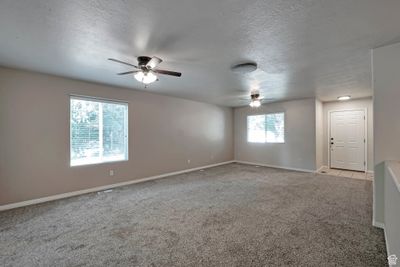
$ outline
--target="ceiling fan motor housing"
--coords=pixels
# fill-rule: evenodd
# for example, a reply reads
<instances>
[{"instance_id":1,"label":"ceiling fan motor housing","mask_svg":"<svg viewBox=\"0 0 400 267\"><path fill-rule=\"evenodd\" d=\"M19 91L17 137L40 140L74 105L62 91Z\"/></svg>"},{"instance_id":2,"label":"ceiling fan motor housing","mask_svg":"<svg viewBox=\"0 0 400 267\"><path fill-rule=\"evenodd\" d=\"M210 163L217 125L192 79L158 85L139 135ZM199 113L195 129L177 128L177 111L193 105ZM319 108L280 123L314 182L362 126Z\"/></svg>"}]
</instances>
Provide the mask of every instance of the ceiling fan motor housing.
<instances>
[{"instance_id":1,"label":"ceiling fan motor housing","mask_svg":"<svg viewBox=\"0 0 400 267\"><path fill-rule=\"evenodd\" d=\"M138 65L141 67L145 67L147 63L151 60L151 58L147 56L140 56L136 59L138 60Z\"/></svg>"}]
</instances>

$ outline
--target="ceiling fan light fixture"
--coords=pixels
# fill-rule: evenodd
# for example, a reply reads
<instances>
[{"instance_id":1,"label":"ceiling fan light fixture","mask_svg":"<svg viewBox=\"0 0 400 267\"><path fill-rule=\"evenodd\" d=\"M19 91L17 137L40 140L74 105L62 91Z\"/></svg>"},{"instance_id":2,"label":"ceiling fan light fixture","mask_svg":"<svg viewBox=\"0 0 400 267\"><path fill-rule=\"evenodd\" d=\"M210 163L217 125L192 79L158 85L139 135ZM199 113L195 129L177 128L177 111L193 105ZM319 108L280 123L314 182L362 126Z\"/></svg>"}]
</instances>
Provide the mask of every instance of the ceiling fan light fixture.
<instances>
[{"instance_id":1,"label":"ceiling fan light fixture","mask_svg":"<svg viewBox=\"0 0 400 267\"><path fill-rule=\"evenodd\" d=\"M121 73L117 73L117 75L127 75L134 74L135 79L140 82L146 85L154 82L158 80L156 74L173 76L176 77L181 77L182 73L179 72L166 70L157 68L158 66L163 60L157 57L138 56L137 61L138 59L138 65L136 65L116 59L108 58L108 60L121 64L129 66L134 68L133 70L127 71Z\"/></svg>"},{"instance_id":2,"label":"ceiling fan light fixture","mask_svg":"<svg viewBox=\"0 0 400 267\"><path fill-rule=\"evenodd\" d=\"M261 101L259 99L255 99L251 101L249 105L251 106L249 107L256 108L257 108L261 106Z\"/></svg>"},{"instance_id":3,"label":"ceiling fan light fixture","mask_svg":"<svg viewBox=\"0 0 400 267\"><path fill-rule=\"evenodd\" d=\"M351 96L350 95L347 95L343 96L339 96L337 99L340 101L350 100L351 98Z\"/></svg>"},{"instance_id":4,"label":"ceiling fan light fixture","mask_svg":"<svg viewBox=\"0 0 400 267\"><path fill-rule=\"evenodd\" d=\"M149 84L155 82L157 80L157 76L151 71L146 72L142 71L138 71L134 76L136 80L145 84Z\"/></svg>"}]
</instances>

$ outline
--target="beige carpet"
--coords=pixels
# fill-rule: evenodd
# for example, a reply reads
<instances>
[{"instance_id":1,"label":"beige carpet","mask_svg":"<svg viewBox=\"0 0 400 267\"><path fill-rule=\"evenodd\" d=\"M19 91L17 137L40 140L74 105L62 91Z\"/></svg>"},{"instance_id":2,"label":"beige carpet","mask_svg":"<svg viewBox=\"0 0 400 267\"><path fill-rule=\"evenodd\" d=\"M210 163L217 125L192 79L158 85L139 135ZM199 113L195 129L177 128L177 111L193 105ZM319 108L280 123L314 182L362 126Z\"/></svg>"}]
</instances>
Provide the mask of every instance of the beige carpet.
<instances>
[{"instance_id":1,"label":"beige carpet","mask_svg":"<svg viewBox=\"0 0 400 267\"><path fill-rule=\"evenodd\" d=\"M0 266L383 266L387 263L383 231L371 226L372 184L368 181L237 164L230 164L214 168L120 188L110 193L91 194L0 213Z\"/></svg>"}]
</instances>

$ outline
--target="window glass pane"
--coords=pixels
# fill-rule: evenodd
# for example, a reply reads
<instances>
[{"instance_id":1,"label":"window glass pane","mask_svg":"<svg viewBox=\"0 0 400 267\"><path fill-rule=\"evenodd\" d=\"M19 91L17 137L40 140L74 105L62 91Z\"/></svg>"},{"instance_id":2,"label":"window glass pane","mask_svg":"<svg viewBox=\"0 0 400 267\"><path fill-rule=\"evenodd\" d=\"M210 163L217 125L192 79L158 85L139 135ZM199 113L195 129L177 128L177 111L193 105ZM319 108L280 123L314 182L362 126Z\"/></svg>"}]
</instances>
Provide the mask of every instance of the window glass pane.
<instances>
[{"instance_id":1,"label":"window glass pane","mask_svg":"<svg viewBox=\"0 0 400 267\"><path fill-rule=\"evenodd\" d=\"M263 143L264 143L266 139L265 132L265 115L257 115L253 116L248 116L247 119L247 138L248 142Z\"/></svg>"},{"instance_id":2,"label":"window glass pane","mask_svg":"<svg viewBox=\"0 0 400 267\"><path fill-rule=\"evenodd\" d=\"M274 114L267 114L266 117L266 136L267 142L274 143L283 143L284 141L284 113L276 113Z\"/></svg>"},{"instance_id":3,"label":"window glass pane","mask_svg":"<svg viewBox=\"0 0 400 267\"><path fill-rule=\"evenodd\" d=\"M126 115L126 105L119 105L115 104L105 103L103 106L103 157L104 157L110 160L118 160L125 159L125 152L126 146L125 142L126 136L126 125L125 121Z\"/></svg>"},{"instance_id":4,"label":"window glass pane","mask_svg":"<svg viewBox=\"0 0 400 267\"><path fill-rule=\"evenodd\" d=\"M71 120L70 124L71 130L71 160L79 164L80 161L84 162L86 158L97 158L100 156L99 145L99 103L75 99L71 99Z\"/></svg>"},{"instance_id":5,"label":"window glass pane","mask_svg":"<svg viewBox=\"0 0 400 267\"><path fill-rule=\"evenodd\" d=\"M89 164L120 160L126 160L128 155L127 146L127 112L128 108L126 104L104 102L96 100L75 98L71 98L70 103L70 129L71 133L70 137L71 163L72 166Z\"/></svg>"}]
</instances>

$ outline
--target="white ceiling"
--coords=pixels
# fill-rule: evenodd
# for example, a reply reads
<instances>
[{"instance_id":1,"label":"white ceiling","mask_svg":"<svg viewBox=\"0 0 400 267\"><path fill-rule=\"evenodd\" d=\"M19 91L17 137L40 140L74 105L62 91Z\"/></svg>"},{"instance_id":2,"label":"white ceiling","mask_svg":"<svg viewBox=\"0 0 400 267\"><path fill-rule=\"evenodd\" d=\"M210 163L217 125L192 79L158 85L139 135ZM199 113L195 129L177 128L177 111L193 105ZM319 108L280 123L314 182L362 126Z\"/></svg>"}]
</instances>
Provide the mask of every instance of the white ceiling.
<instances>
[{"instance_id":1,"label":"white ceiling","mask_svg":"<svg viewBox=\"0 0 400 267\"><path fill-rule=\"evenodd\" d=\"M323 101L334 100L338 95L349 94L356 98L371 95L370 49L400 40L400 0L239 0L147 0L139 1L117 0L94 0L90 1L68 0L1 0L0 5L0 65L31 70L84 80L148 91L229 106L238 106L246 104L239 99L252 89L259 88L264 97L282 100L317 96ZM160 80L146 89L131 76L118 76L114 73L130 70L126 67L106 60L111 57L136 63L135 57L140 55L157 56L164 60L160 68L180 71L184 74L179 78L160 76ZM230 65L245 60L256 61L261 69L250 75L240 75L230 72Z\"/></svg>"}]
</instances>

